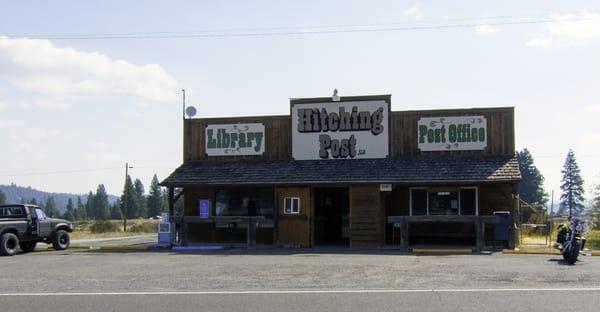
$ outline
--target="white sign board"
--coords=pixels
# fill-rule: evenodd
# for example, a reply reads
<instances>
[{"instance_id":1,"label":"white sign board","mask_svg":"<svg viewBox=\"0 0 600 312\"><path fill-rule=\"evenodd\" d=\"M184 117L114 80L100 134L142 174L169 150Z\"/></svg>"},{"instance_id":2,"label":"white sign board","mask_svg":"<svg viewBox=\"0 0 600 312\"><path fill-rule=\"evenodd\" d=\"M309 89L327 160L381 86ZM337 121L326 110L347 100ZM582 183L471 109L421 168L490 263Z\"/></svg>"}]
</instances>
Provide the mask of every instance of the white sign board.
<instances>
[{"instance_id":1,"label":"white sign board","mask_svg":"<svg viewBox=\"0 0 600 312\"><path fill-rule=\"evenodd\" d=\"M487 121L485 117L481 116L461 116L459 117L433 117L421 118L418 123L418 148L422 151L442 151L465 150L484 150L487 146Z\"/></svg>"},{"instance_id":2,"label":"white sign board","mask_svg":"<svg viewBox=\"0 0 600 312\"><path fill-rule=\"evenodd\" d=\"M263 155L265 148L265 128L263 124L259 123L253 123L251 124L225 124L207 125L205 132L205 151L208 156L227 156L250 155Z\"/></svg>"},{"instance_id":3,"label":"white sign board","mask_svg":"<svg viewBox=\"0 0 600 312\"><path fill-rule=\"evenodd\" d=\"M389 103L382 100L373 100L372 101L338 102L293 104L291 109L292 131L292 155L295 160L338 159L383 158L388 157L389 131L388 123L389 117Z\"/></svg>"}]
</instances>

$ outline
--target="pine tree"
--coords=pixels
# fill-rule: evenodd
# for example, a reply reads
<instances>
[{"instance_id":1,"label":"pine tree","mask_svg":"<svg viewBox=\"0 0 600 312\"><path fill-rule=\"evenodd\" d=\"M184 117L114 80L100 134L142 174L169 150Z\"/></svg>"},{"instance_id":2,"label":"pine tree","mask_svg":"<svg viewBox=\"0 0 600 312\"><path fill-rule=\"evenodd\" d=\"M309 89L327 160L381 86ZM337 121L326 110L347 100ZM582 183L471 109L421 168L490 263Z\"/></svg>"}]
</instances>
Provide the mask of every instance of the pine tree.
<instances>
[{"instance_id":1,"label":"pine tree","mask_svg":"<svg viewBox=\"0 0 600 312\"><path fill-rule=\"evenodd\" d=\"M48 198L45 205L45 210L44 210L47 216L51 218L56 218L60 216L60 213L56 205L55 201L53 197L48 197Z\"/></svg>"},{"instance_id":2,"label":"pine tree","mask_svg":"<svg viewBox=\"0 0 600 312\"><path fill-rule=\"evenodd\" d=\"M94 215L95 219L102 220L108 219L110 214L110 205L108 199L108 195L103 184L100 184L97 189L96 193L94 196L93 201Z\"/></svg>"},{"instance_id":3,"label":"pine tree","mask_svg":"<svg viewBox=\"0 0 600 312\"><path fill-rule=\"evenodd\" d=\"M122 212L122 214L128 218L133 218L134 214L134 202L135 200L133 184L130 176L128 175L126 179L122 194L120 200L120 205Z\"/></svg>"},{"instance_id":4,"label":"pine tree","mask_svg":"<svg viewBox=\"0 0 600 312\"><path fill-rule=\"evenodd\" d=\"M66 208L65 212L62 217L62 218L67 220L74 221L75 219L75 208L72 199L69 197Z\"/></svg>"},{"instance_id":5,"label":"pine tree","mask_svg":"<svg viewBox=\"0 0 600 312\"><path fill-rule=\"evenodd\" d=\"M558 214L564 215L565 214L576 216L583 212L584 206L583 204L584 200L583 193L584 195L583 180L580 171L576 161L574 151L570 150L567 156L562 172L561 188L562 192L560 199L561 200Z\"/></svg>"},{"instance_id":6,"label":"pine tree","mask_svg":"<svg viewBox=\"0 0 600 312\"><path fill-rule=\"evenodd\" d=\"M86 220L87 218L87 214L84 206L81 200L81 197L78 196L77 199L77 206L74 213L74 219L77 220Z\"/></svg>"},{"instance_id":7,"label":"pine tree","mask_svg":"<svg viewBox=\"0 0 600 312\"><path fill-rule=\"evenodd\" d=\"M516 154L522 176L522 180L519 185L518 192L522 200L528 203L533 204L545 205L548 200L548 195L543 188L544 178L535 165L533 158L527 148L526 148Z\"/></svg>"},{"instance_id":8,"label":"pine tree","mask_svg":"<svg viewBox=\"0 0 600 312\"><path fill-rule=\"evenodd\" d=\"M110 212L110 219L117 220L119 220L123 218L123 213L122 215L120 200L116 200L116 202L115 203L111 205Z\"/></svg>"},{"instance_id":9,"label":"pine tree","mask_svg":"<svg viewBox=\"0 0 600 312\"><path fill-rule=\"evenodd\" d=\"M590 216L594 224L596 229L600 229L600 185L597 185L594 190L594 197L592 201L592 205L590 211Z\"/></svg>"},{"instance_id":10,"label":"pine tree","mask_svg":"<svg viewBox=\"0 0 600 312\"><path fill-rule=\"evenodd\" d=\"M160 187L158 179L155 173L153 177L148 197L147 196L148 217L152 217L158 215L164 211L164 204L162 188Z\"/></svg>"},{"instance_id":11,"label":"pine tree","mask_svg":"<svg viewBox=\"0 0 600 312\"><path fill-rule=\"evenodd\" d=\"M1 189L0 192L0 205L2 205L6 204L6 196L2 191Z\"/></svg>"},{"instance_id":12,"label":"pine tree","mask_svg":"<svg viewBox=\"0 0 600 312\"><path fill-rule=\"evenodd\" d=\"M141 180L137 179L136 178L134 185L134 209L135 213L134 217L137 218L145 218L147 215L146 199L144 195L145 190Z\"/></svg>"},{"instance_id":13,"label":"pine tree","mask_svg":"<svg viewBox=\"0 0 600 312\"><path fill-rule=\"evenodd\" d=\"M87 216L87 218L94 219L95 217L94 199L94 195L92 191L89 191L86 202L85 207L85 212Z\"/></svg>"}]
</instances>

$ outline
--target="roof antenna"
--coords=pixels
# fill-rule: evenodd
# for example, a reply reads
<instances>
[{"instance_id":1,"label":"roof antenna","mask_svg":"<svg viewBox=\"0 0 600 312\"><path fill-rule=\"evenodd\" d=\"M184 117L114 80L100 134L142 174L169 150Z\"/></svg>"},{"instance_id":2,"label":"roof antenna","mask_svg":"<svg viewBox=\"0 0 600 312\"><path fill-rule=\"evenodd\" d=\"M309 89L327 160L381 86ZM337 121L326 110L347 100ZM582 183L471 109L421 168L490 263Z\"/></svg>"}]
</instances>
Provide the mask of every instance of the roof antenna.
<instances>
[{"instance_id":1,"label":"roof antenna","mask_svg":"<svg viewBox=\"0 0 600 312\"><path fill-rule=\"evenodd\" d=\"M340 96L338 94L338 90L336 89L334 89L332 97L332 101L335 102L339 102L340 100Z\"/></svg>"}]
</instances>

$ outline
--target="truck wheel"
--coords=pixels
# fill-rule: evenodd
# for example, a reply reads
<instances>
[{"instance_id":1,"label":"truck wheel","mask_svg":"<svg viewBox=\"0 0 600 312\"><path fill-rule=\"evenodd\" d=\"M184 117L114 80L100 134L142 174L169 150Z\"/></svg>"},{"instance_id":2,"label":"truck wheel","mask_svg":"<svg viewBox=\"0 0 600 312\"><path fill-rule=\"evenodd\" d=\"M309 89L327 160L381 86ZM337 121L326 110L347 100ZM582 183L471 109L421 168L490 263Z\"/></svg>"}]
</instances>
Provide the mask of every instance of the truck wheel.
<instances>
[{"instance_id":1,"label":"truck wheel","mask_svg":"<svg viewBox=\"0 0 600 312\"><path fill-rule=\"evenodd\" d=\"M35 250L37 243L36 241L30 241L28 242L20 242L19 245L22 251L25 252L31 252Z\"/></svg>"},{"instance_id":2,"label":"truck wheel","mask_svg":"<svg viewBox=\"0 0 600 312\"><path fill-rule=\"evenodd\" d=\"M19 246L19 241L17 236L11 233L6 233L1 236L0 237L0 255L3 256L12 256L16 254L18 246Z\"/></svg>"},{"instance_id":3,"label":"truck wheel","mask_svg":"<svg viewBox=\"0 0 600 312\"><path fill-rule=\"evenodd\" d=\"M52 244L55 250L64 250L68 248L70 244L70 239L69 235L66 231L62 230L58 230L55 234L52 240Z\"/></svg>"}]
</instances>

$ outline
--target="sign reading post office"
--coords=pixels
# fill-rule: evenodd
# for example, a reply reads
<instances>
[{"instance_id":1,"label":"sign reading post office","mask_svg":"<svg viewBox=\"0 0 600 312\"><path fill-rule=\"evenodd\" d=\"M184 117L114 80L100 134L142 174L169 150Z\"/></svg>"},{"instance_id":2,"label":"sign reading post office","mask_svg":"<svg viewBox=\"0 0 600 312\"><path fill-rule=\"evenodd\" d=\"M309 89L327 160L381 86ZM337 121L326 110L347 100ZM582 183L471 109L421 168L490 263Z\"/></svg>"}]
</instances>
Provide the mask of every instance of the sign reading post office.
<instances>
[{"instance_id":1,"label":"sign reading post office","mask_svg":"<svg viewBox=\"0 0 600 312\"><path fill-rule=\"evenodd\" d=\"M459 117L447 117L421 118L418 123L418 146L421 151L442 151L465 150L484 150L487 146L487 121L485 117L481 116L461 116Z\"/></svg>"},{"instance_id":2,"label":"sign reading post office","mask_svg":"<svg viewBox=\"0 0 600 312\"><path fill-rule=\"evenodd\" d=\"M291 114L292 122L292 155L295 160L338 159L383 158L388 157L389 129L388 125L390 106L386 101L379 100L372 101L338 102L292 104Z\"/></svg>"},{"instance_id":3,"label":"sign reading post office","mask_svg":"<svg viewBox=\"0 0 600 312\"><path fill-rule=\"evenodd\" d=\"M265 148L265 128L263 123L252 123L250 124L224 124L208 125L205 130L205 151L208 156L228 156L251 155L263 155Z\"/></svg>"}]
</instances>

